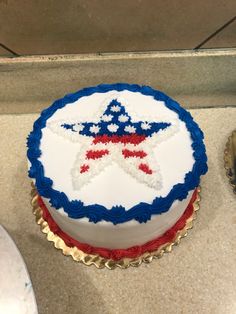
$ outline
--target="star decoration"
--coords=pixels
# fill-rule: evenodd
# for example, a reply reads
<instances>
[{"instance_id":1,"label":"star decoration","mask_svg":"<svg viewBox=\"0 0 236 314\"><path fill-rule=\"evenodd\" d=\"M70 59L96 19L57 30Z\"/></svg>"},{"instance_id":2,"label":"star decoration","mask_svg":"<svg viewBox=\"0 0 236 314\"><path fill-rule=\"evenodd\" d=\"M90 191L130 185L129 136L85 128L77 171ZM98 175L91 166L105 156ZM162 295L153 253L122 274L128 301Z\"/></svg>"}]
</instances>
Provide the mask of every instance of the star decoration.
<instances>
[{"instance_id":1,"label":"star decoration","mask_svg":"<svg viewBox=\"0 0 236 314\"><path fill-rule=\"evenodd\" d=\"M161 173L156 159L154 155L153 150L157 143L163 139L163 132L168 133L168 128L170 131L173 123L167 122L133 121L123 105L114 98L108 105L100 118L98 122L77 122L73 118L73 123L65 122L58 124L58 122L53 122L50 129L59 134L68 134L67 138L82 143L81 148L77 155L76 160L71 171L73 185L74 189L80 189L113 162L117 163L124 171L141 183L145 183L148 186L157 189L161 189ZM161 137L157 134L161 132Z\"/></svg>"}]
</instances>

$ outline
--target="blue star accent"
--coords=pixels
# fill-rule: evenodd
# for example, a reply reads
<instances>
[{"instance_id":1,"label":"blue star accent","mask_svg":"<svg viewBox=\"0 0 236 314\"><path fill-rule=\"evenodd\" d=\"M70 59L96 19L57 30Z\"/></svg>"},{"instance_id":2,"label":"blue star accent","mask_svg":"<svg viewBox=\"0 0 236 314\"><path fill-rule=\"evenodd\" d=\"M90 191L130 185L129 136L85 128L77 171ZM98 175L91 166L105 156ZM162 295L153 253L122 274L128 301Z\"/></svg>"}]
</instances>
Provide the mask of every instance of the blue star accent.
<instances>
[{"instance_id":1,"label":"blue star accent","mask_svg":"<svg viewBox=\"0 0 236 314\"><path fill-rule=\"evenodd\" d=\"M65 123L60 126L73 132L78 132L79 134L91 137L106 135L110 136L113 135L118 135L118 136L134 134L141 135L150 136L154 133L156 133L161 130L165 129L172 124L165 122L148 122L142 121L136 122L132 122L130 117L126 111L124 106L115 99L113 99L107 107L100 119L99 123L87 122L69 124Z\"/></svg>"}]
</instances>

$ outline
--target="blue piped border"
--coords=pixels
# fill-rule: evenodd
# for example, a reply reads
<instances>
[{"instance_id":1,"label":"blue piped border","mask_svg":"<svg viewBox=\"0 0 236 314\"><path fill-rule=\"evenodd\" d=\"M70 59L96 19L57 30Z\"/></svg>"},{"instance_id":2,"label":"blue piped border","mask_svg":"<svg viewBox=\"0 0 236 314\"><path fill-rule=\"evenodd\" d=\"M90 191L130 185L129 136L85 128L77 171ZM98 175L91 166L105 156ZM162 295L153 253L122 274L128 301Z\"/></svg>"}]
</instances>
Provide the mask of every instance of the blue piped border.
<instances>
[{"instance_id":1,"label":"blue piped border","mask_svg":"<svg viewBox=\"0 0 236 314\"><path fill-rule=\"evenodd\" d=\"M199 185L200 180L200 176L207 172L207 158L205 148L203 141L204 136L196 122L194 122L192 116L176 102L163 93L155 90L147 86L131 85L122 83L116 84L103 84L93 87L85 88L73 94L66 95L64 98L57 100L48 108L42 111L41 116L34 122L33 131L29 134L27 142L28 149L27 156L31 164L29 172L29 176L35 179L36 188L41 196L49 199L51 205L56 209L63 208L69 217L77 219L86 217L92 222L96 223L102 220L109 221L114 224L123 223L134 219L141 223L150 220L153 214L160 214L168 211L172 204L176 200L182 200L186 198L188 193ZM161 197L155 198L151 204L142 202L134 206L126 211L123 206L114 206L110 209L98 204L90 205L84 205L82 201L74 200L70 202L65 193L52 189L53 182L51 179L44 176L44 167L38 159L41 155L40 146L40 142L42 135L42 129L46 126L46 122L58 109L62 108L67 104L74 102L84 96L88 96L94 93L104 93L112 90L120 91L127 90L134 92L139 92L145 95L153 96L157 100L164 101L167 108L177 113L180 119L185 122L187 128L191 135L192 140L193 156L195 160L192 170L186 174L184 183L180 183L176 184L165 198Z\"/></svg>"}]
</instances>

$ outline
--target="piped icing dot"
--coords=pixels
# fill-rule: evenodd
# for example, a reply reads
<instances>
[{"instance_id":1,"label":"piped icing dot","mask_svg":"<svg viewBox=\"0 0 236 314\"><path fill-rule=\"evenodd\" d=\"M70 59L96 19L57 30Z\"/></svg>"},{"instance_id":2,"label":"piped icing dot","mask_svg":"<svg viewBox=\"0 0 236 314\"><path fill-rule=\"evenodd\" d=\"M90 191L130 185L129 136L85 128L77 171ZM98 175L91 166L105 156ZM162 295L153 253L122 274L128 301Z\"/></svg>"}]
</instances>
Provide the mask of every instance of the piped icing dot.
<instances>
[{"instance_id":1,"label":"piped icing dot","mask_svg":"<svg viewBox=\"0 0 236 314\"><path fill-rule=\"evenodd\" d=\"M89 128L89 129L91 133L93 133L97 134L98 133L100 129L99 126L95 125L94 125Z\"/></svg>"},{"instance_id":2,"label":"piped icing dot","mask_svg":"<svg viewBox=\"0 0 236 314\"><path fill-rule=\"evenodd\" d=\"M73 130L77 132L79 132L83 130L84 128L84 126L80 124L76 124L73 126Z\"/></svg>"},{"instance_id":3,"label":"piped icing dot","mask_svg":"<svg viewBox=\"0 0 236 314\"><path fill-rule=\"evenodd\" d=\"M123 114L118 117L119 122L127 122L129 118L129 117Z\"/></svg>"},{"instance_id":4,"label":"piped icing dot","mask_svg":"<svg viewBox=\"0 0 236 314\"><path fill-rule=\"evenodd\" d=\"M129 125L127 126L126 126L124 130L129 133L135 133L136 129L134 126Z\"/></svg>"},{"instance_id":5,"label":"piped icing dot","mask_svg":"<svg viewBox=\"0 0 236 314\"><path fill-rule=\"evenodd\" d=\"M110 114L108 115L104 114L101 119L106 122L110 122L112 120L113 116Z\"/></svg>"},{"instance_id":6,"label":"piped icing dot","mask_svg":"<svg viewBox=\"0 0 236 314\"><path fill-rule=\"evenodd\" d=\"M151 125L146 122L143 122L141 125L141 127L142 129L147 130L151 128Z\"/></svg>"},{"instance_id":7,"label":"piped icing dot","mask_svg":"<svg viewBox=\"0 0 236 314\"><path fill-rule=\"evenodd\" d=\"M107 129L111 132L116 132L118 130L119 126L115 124L109 124L107 127Z\"/></svg>"},{"instance_id":8,"label":"piped icing dot","mask_svg":"<svg viewBox=\"0 0 236 314\"><path fill-rule=\"evenodd\" d=\"M120 110L120 106L116 105L114 105L111 107L111 111L115 112L119 112Z\"/></svg>"},{"instance_id":9,"label":"piped icing dot","mask_svg":"<svg viewBox=\"0 0 236 314\"><path fill-rule=\"evenodd\" d=\"M80 173L83 173L88 171L89 169L89 165L83 164L80 168Z\"/></svg>"}]
</instances>

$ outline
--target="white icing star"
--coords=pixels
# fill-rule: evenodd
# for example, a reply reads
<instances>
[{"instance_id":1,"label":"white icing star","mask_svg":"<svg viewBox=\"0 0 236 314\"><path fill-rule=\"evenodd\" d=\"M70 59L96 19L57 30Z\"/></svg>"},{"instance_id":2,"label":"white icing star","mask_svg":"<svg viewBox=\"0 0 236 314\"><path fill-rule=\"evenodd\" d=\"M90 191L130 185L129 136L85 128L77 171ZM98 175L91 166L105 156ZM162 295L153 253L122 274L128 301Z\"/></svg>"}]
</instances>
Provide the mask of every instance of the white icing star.
<instances>
[{"instance_id":1,"label":"white icing star","mask_svg":"<svg viewBox=\"0 0 236 314\"><path fill-rule=\"evenodd\" d=\"M99 132L100 128L98 126L94 125L92 126L91 126L89 130L90 130L91 133L93 133L97 134Z\"/></svg>"},{"instance_id":2,"label":"white icing star","mask_svg":"<svg viewBox=\"0 0 236 314\"><path fill-rule=\"evenodd\" d=\"M128 117L125 115L120 115L118 118L118 119L120 122L124 122L128 121Z\"/></svg>"},{"instance_id":3,"label":"white icing star","mask_svg":"<svg viewBox=\"0 0 236 314\"><path fill-rule=\"evenodd\" d=\"M83 130L84 128L84 126L80 124L77 124L73 126L73 130L77 132L79 132Z\"/></svg>"},{"instance_id":4,"label":"white icing star","mask_svg":"<svg viewBox=\"0 0 236 314\"><path fill-rule=\"evenodd\" d=\"M131 133L135 133L136 129L134 126L128 125L130 126L126 126L124 130L127 132Z\"/></svg>"},{"instance_id":5,"label":"white icing star","mask_svg":"<svg viewBox=\"0 0 236 314\"><path fill-rule=\"evenodd\" d=\"M107 129L111 132L116 132L118 130L119 126L115 124L111 124L107 126Z\"/></svg>"},{"instance_id":6,"label":"white icing star","mask_svg":"<svg viewBox=\"0 0 236 314\"><path fill-rule=\"evenodd\" d=\"M143 122L141 125L141 127L142 129L147 130L151 128L151 127L147 122Z\"/></svg>"},{"instance_id":7,"label":"white icing star","mask_svg":"<svg viewBox=\"0 0 236 314\"><path fill-rule=\"evenodd\" d=\"M106 115L106 114L102 116L102 120L106 122L107 122L111 121L113 116L111 115Z\"/></svg>"},{"instance_id":8,"label":"white icing star","mask_svg":"<svg viewBox=\"0 0 236 314\"><path fill-rule=\"evenodd\" d=\"M120 111L120 107L118 105L114 105L111 107L111 111L115 112L119 112Z\"/></svg>"}]
</instances>

